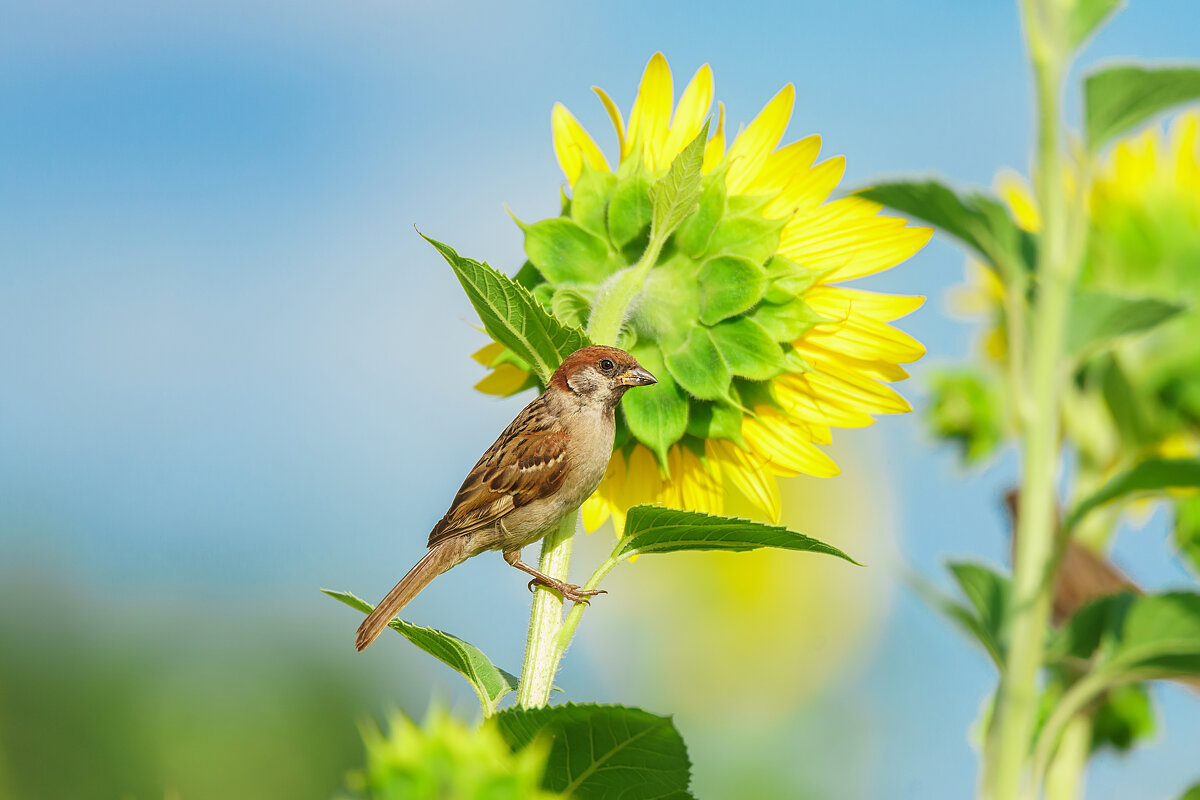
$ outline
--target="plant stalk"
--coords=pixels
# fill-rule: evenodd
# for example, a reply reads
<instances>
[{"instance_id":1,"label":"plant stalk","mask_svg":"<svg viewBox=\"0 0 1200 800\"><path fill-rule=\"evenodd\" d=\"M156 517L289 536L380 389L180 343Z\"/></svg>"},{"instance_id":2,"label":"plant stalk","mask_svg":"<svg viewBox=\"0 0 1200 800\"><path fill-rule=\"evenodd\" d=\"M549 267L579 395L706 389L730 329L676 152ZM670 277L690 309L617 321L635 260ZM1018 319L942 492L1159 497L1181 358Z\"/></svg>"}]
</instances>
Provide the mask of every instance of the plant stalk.
<instances>
[{"instance_id":1,"label":"plant stalk","mask_svg":"<svg viewBox=\"0 0 1200 800\"><path fill-rule=\"evenodd\" d=\"M561 653L557 647L559 633L562 627L563 598L552 590L538 585L534 592L524 661L517 692L516 702L520 707L532 708L547 705ZM543 540L538 569L547 575L565 580L569 572L569 565L574 536L579 514L570 515Z\"/></svg>"},{"instance_id":2,"label":"plant stalk","mask_svg":"<svg viewBox=\"0 0 1200 800\"><path fill-rule=\"evenodd\" d=\"M1083 795L1084 780L1090 750L1093 727L1091 714L1081 712L1075 715L1064 730L1056 753L1047 771L1045 781L1045 800L1079 800Z\"/></svg>"},{"instance_id":3,"label":"plant stalk","mask_svg":"<svg viewBox=\"0 0 1200 800\"><path fill-rule=\"evenodd\" d=\"M1060 547L1056 540L1056 486L1061 422L1059 414L1064 368L1063 352L1071 286L1076 272L1071 244L1069 210L1064 187L1060 127L1062 82L1066 62L1063 8L1052 0L1026 0L1024 15L1036 86L1038 125L1035 171L1036 191L1044 225L1039 243L1036 292L1030 311L1028 377L1020 383L1018 402L1024 424L1022 428L1023 474L1014 566L1014 586L1008 611L1011 622L1010 645L1002 672L995 713L985 756L983 794L990 800L1015 800L1022 791L1036 718L1039 689L1037 679L1042 663Z\"/></svg>"}]
</instances>

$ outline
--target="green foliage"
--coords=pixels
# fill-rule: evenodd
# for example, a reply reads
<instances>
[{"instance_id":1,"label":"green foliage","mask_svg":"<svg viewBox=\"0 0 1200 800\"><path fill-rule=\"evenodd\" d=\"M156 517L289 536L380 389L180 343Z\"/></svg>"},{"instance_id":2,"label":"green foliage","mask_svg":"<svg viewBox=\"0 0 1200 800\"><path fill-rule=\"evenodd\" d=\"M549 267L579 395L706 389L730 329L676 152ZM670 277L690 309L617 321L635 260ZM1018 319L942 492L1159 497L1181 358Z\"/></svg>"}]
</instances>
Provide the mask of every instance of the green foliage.
<instances>
[{"instance_id":1,"label":"green foliage","mask_svg":"<svg viewBox=\"0 0 1200 800\"><path fill-rule=\"evenodd\" d=\"M649 197L652 208L652 235L664 241L679 225L686 218L698 211L701 194L701 171L709 126L707 120L699 133L675 158L667 172L649 188Z\"/></svg>"},{"instance_id":2,"label":"green foliage","mask_svg":"<svg viewBox=\"0 0 1200 800\"><path fill-rule=\"evenodd\" d=\"M544 310L525 287L487 265L461 256L452 247L421 235L438 250L454 271L490 336L507 347L531 366L541 382L546 383L557 367L569 354L591 343L581 331L565 326Z\"/></svg>"},{"instance_id":3,"label":"green foliage","mask_svg":"<svg viewBox=\"0 0 1200 800\"><path fill-rule=\"evenodd\" d=\"M745 257L732 255L721 255L707 260L702 266L699 273L700 289L700 321L709 327L751 309L763 298L767 289L767 276L761 264Z\"/></svg>"},{"instance_id":4,"label":"green foliage","mask_svg":"<svg viewBox=\"0 0 1200 800\"><path fill-rule=\"evenodd\" d=\"M690 763L685 744L669 718L657 716L637 708L619 706L566 704L533 709L517 708L505 710L496 717L498 728L511 747L520 750L539 740L549 739L550 747L543 788L582 800L617 798L624 800L685 800L689 799Z\"/></svg>"},{"instance_id":5,"label":"green foliage","mask_svg":"<svg viewBox=\"0 0 1200 800\"><path fill-rule=\"evenodd\" d=\"M959 445L963 459L968 463L975 463L985 459L995 452L1005 433L1005 422L1000 388L991 377L969 368L938 371L931 378L931 395L926 416L936 436L954 441Z\"/></svg>"},{"instance_id":6,"label":"green foliage","mask_svg":"<svg viewBox=\"0 0 1200 800\"><path fill-rule=\"evenodd\" d=\"M618 177L608 204L608 230L611 241L620 249L638 241L645 241L641 238L651 224L652 216L652 206L649 198L650 178L646 173L640 170L635 170L626 175Z\"/></svg>"},{"instance_id":7,"label":"green foliage","mask_svg":"<svg viewBox=\"0 0 1200 800\"><path fill-rule=\"evenodd\" d=\"M691 329L684 343L678 350L666 354L664 363L675 381L691 395L702 400L728 400L732 374L713 341L707 328L697 326Z\"/></svg>"},{"instance_id":8,"label":"green foliage","mask_svg":"<svg viewBox=\"0 0 1200 800\"><path fill-rule=\"evenodd\" d=\"M1082 43L1116 11L1124 6L1124 0L1075 0L1070 10L1068 25L1069 45L1072 50Z\"/></svg>"},{"instance_id":9,"label":"green foliage","mask_svg":"<svg viewBox=\"0 0 1200 800\"><path fill-rule=\"evenodd\" d=\"M1088 76L1085 83L1085 123L1087 143L1090 149L1097 150L1113 138L1177 104L1200 98L1200 67L1148 67L1137 65L1119 65L1101 69Z\"/></svg>"},{"instance_id":10,"label":"green foliage","mask_svg":"<svg viewBox=\"0 0 1200 800\"><path fill-rule=\"evenodd\" d=\"M388 735L376 730L364 730L367 763L363 771L351 774L348 782L354 798L364 800L549 800L563 796L542 788L549 748L546 741L530 741L518 748L511 747L492 720L476 728L457 721L442 709L433 709L421 728L402 714L391 716Z\"/></svg>"},{"instance_id":11,"label":"green foliage","mask_svg":"<svg viewBox=\"0 0 1200 800\"><path fill-rule=\"evenodd\" d=\"M1177 501L1175 509L1174 532L1174 543L1181 556L1191 568L1194 574L1200 577L1200 495L1194 495Z\"/></svg>"},{"instance_id":12,"label":"green foliage","mask_svg":"<svg viewBox=\"0 0 1200 800\"><path fill-rule=\"evenodd\" d=\"M1192 786L1181 796L1180 800L1200 800L1200 783L1197 783Z\"/></svg>"},{"instance_id":13,"label":"green foliage","mask_svg":"<svg viewBox=\"0 0 1200 800\"><path fill-rule=\"evenodd\" d=\"M572 189L569 212L572 219L586 229L600 237L608 238L608 201L616 181L616 176L609 172L597 170L585 163L579 176Z\"/></svg>"},{"instance_id":14,"label":"green foliage","mask_svg":"<svg viewBox=\"0 0 1200 800\"><path fill-rule=\"evenodd\" d=\"M509 693L516 690L518 680L515 676L497 667L476 647L450 634L434 629L415 625L395 618L388 625L418 647L449 666L465 678L477 695L485 715L493 714L498 703ZM374 607L351 593L321 589L323 593L368 615Z\"/></svg>"},{"instance_id":15,"label":"green foliage","mask_svg":"<svg viewBox=\"0 0 1200 800\"><path fill-rule=\"evenodd\" d=\"M527 256L543 276L555 284L599 283L605 277L609 252L607 242L578 223L568 217L555 217L524 226L525 237L524 245Z\"/></svg>"},{"instance_id":16,"label":"green foliage","mask_svg":"<svg viewBox=\"0 0 1200 800\"><path fill-rule=\"evenodd\" d=\"M1005 207L992 197L977 193L961 195L939 181L890 181L858 192L860 196L893 208L929 223L956 238L982 256L988 263L1007 271L1032 270L1035 260L1035 237L1018 227Z\"/></svg>"},{"instance_id":17,"label":"green foliage","mask_svg":"<svg viewBox=\"0 0 1200 800\"><path fill-rule=\"evenodd\" d=\"M675 245L683 252L693 258L698 258L708 249L708 245L717 226L726 213L726 195L725 170L719 170L703 177L701 184L701 193L696 212L682 222L676 230L674 236Z\"/></svg>"},{"instance_id":18,"label":"green foliage","mask_svg":"<svg viewBox=\"0 0 1200 800\"><path fill-rule=\"evenodd\" d=\"M1064 659L1067 664L1086 662L1098 688L1105 689L1146 679L1200 676L1200 594L1183 592L1142 596L1124 593L1103 598L1084 607L1068 621L1050 650L1052 656Z\"/></svg>"},{"instance_id":19,"label":"green foliage","mask_svg":"<svg viewBox=\"0 0 1200 800\"><path fill-rule=\"evenodd\" d=\"M719 516L649 505L637 505L628 510L623 537L614 554L619 557L641 554L694 550L745 551L766 547L822 553L838 557L855 564L859 563L839 549L818 540L782 527L731 517Z\"/></svg>"},{"instance_id":20,"label":"green foliage","mask_svg":"<svg viewBox=\"0 0 1200 800\"><path fill-rule=\"evenodd\" d=\"M685 393L675 382L666 368L657 346L636 346L631 352L639 362L658 378L658 383L630 392L622 401L621 408L630 432L654 452L660 466L665 469L667 462L667 452L670 446L685 434L688 424L689 404Z\"/></svg>"},{"instance_id":21,"label":"green foliage","mask_svg":"<svg viewBox=\"0 0 1200 800\"><path fill-rule=\"evenodd\" d=\"M1064 527L1069 530L1092 510L1112 501L1137 493L1175 488L1189 488L1200 487L1200 459L1168 459L1154 458L1145 460L1113 478L1096 492L1079 502L1065 519Z\"/></svg>"},{"instance_id":22,"label":"green foliage","mask_svg":"<svg viewBox=\"0 0 1200 800\"><path fill-rule=\"evenodd\" d=\"M1150 740L1154 735L1157 727L1153 705L1145 686L1141 684L1132 684L1115 688L1106 694L1103 701L1093 714L1093 727L1091 747L1092 752L1108 747L1118 752L1126 752L1132 749L1136 744Z\"/></svg>"},{"instance_id":23,"label":"green foliage","mask_svg":"<svg viewBox=\"0 0 1200 800\"><path fill-rule=\"evenodd\" d=\"M738 317L721 323L710 328L710 335L713 343L732 375L756 381L764 381L775 377L785 371L782 349L766 329L751 317Z\"/></svg>"},{"instance_id":24,"label":"green foliage","mask_svg":"<svg viewBox=\"0 0 1200 800\"><path fill-rule=\"evenodd\" d=\"M1112 344L1121 337L1147 332L1185 310L1184 305L1155 298L1136 298L1095 291L1078 291L1073 298L1071 316L1068 326L1066 348L1068 353L1078 358L1085 357Z\"/></svg>"}]
</instances>

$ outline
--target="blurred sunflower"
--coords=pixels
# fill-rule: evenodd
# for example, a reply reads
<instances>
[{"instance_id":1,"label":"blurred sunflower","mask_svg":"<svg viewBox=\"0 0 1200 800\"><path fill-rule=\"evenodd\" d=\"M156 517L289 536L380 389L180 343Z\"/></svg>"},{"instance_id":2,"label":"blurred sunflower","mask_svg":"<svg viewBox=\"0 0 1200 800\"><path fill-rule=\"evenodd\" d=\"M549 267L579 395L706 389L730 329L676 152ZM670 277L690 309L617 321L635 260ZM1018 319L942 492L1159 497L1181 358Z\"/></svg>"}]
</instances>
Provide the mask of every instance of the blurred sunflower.
<instances>
[{"instance_id":1,"label":"blurred sunflower","mask_svg":"<svg viewBox=\"0 0 1200 800\"><path fill-rule=\"evenodd\" d=\"M781 514L777 477L798 475L833 476L839 468L818 445L831 443L831 428L871 425L874 415L910 411L910 405L885 383L908 377L902 366L923 356L924 346L888 323L919 308L924 298L872 293L836 284L894 267L925 245L932 232L880 214L881 206L857 197L828 200L844 173L843 157L816 162L821 142L815 135L778 148L793 109L794 89L788 84L726 148L723 104L718 103L716 130L704 147L700 207L675 230L632 307L617 344L634 353L661 381L623 401L615 453L602 484L582 509L589 532L611 518L619 533L628 507L645 502L723 514L729 490L745 497L760 516L776 522ZM552 112L554 149L570 188L561 216L522 226L528 260L516 278L561 320L585 328L594 301L610 277L639 259L649 238L651 215L649 188L703 128L713 103L713 76L708 65L699 68L675 105L671 71L661 52L648 63L626 125L616 104L602 89L595 89L615 128L620 158L614 172L588 132L561 103ZM505 397L537 384L526 364L495 342L473 356L492 371L475 388Z\"/></svg>"}]
</instances>

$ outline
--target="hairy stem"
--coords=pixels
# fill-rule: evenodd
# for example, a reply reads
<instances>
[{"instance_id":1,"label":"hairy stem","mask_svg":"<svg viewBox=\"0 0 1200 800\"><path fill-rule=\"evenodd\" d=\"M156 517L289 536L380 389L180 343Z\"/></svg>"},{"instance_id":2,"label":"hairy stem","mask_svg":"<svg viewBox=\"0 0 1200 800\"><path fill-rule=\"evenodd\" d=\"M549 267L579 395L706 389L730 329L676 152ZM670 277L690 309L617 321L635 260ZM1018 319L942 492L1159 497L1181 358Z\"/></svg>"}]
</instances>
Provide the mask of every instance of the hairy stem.
<instances>
[{"instance_id":1,"label":"hairy stem","mask_svg":"<svg viewBox=\"0 0 1200 800\"><path fill-rule=\"evenodd\" d=\"M645 284L646 277L657 261L667 238L652 231L652 235L645 251L637 263L612 276L602 287L589 319L587 333L590 339L597 344L615 345L632 303Z\"/></svg>"},{"instance_id":2,"label":"hairy stem","mask_svg":"<svg viewBox=\"0 0 1200 800\"><path fill-rule=\"evenodd\" d=\"M1026 0L1024 7L1025 24L1036 85L1038 130L1035 169L1036 192L1043 219L1036 274L1037 287L1029 315L1027 377L1019 385L1018 407L1022 410L1023 473L1014 568L1014 590L1010 598L1011 642L1002 672L995 713L985 755L984 794L990 800L1012 800L1019 796L1025 776L1038 703L1038 680L1049 623L1054 581L1060 548L1056 539L1056 481L1059 456L1060 422L1059 412L1064 372L1063 352L1071 285L1077 273L1061 157L1060 101L1066 62L1065 11L1057 0Z\"/></svg>"},{"instance_id":3,"label":"hairy stem","mask_svg":"<svg viewBox=\"0 0 1200 800\"><path fill-rule=\"evenodd\" d=\"M556 646L562 623L563 598L547 587L537 586L533 599L524 661L517 692L517 705L524 707L539 707L547 704L561 653ZM569 564L578 514L571 514L552 532L543 541L538 567L544 574L565 580L569 572Z\"/></svg>"},{"instance_id":4,"label":"hairy stem","mask_svg":"<svg viewBox=\"0 0 1200 800\"><path fill-rule=\"evenodd\" d=\"M1090 714L1082 712L1072 717L1063 732L1058 749L1047 770L1045 781L1045 800L1080 800L1083 795L1083 788L1093 729L1093 722Z\"/></svg>"}]
</instances>

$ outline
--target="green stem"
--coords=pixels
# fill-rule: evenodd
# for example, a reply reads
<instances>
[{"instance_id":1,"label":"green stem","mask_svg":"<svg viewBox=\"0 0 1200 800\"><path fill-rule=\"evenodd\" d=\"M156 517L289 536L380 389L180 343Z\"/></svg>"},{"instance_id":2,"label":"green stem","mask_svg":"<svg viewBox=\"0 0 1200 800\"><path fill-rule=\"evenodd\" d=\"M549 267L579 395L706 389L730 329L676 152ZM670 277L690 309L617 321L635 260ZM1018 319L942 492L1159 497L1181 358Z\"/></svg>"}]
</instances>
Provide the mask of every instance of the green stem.
<instances>
[{"instance_id":1,"label":"green stem","mask_svg":"<svg viewBox=\"0 0 1200 800\"><path fill-rule=\"evenodd\" d=\"M1039 244L1036 295L1030 311L1028 378L1021 383L1018 401L1022 420L1023 472L1014 569L1014 586L1008 610L1011 642L1002 672L994 720L985 754L984 793L989 800L1012 800L1020 794L1036 718L1038 695L1037 677L1043 661L1044 643L1048 632L1054 580L1060 549L1056 540L1056 510L1055 487L1059 454L1060 398L1064 373L1063 350L1071 287L1076 271L1061 157L1060 100L1065 63L1065 13L1055 0L1026 0L1025 22L1036 82L1038 135L1035 175L1038 201L1044 225Z\"/></svg>"},{"instance_id":2,"label":"green stem","mask_svg":"<svg viewBox=\"0 0 1200 800\"><path fill-rule=\"evenodd\" d=\"M560 655L556 648L559 632L562 627L563 598L551 590L538 585L533 599L524 661L517 693L517 705L528 708L547 705ZM543 541L538 567L544 574L565 580L569 572L569 564L578 514L571 514L552 532Z\"/></svg>"},{"instance_id":3,"label":"green stem","mask_svg":"<svg viewBox=\"0 0 1200 800\"><path fill-rule=\"evenodd\" d=\"M652 231L648 246L636 265L627 268L609 278L601 289L589 319L587 334L594 343L612 345L616 343L626 319L631 304L642 288L650 270L656 264L667 238Z\"/></svg>"},{"instance_id":4,"label":"green stem","mask_svg":"<svg viewBox=\"0 0 1200 800\"><path fill-rule=\"evenodd\" d=\"M1045 785L1045 800L1078 800L1082 797L1085 772L1090 751L1093 728L1092 714L1082 712L1076 714L1067 724L1062 734L1058 748L1046 772Z\"/></svg>"},{"instance_id":5,"label":"green stem","mask_svg":"<svg viewBox=\"0 0 1200 800\"><path fill-rule=\"evenodd\" d=\"M1088 674L1072 685L1060 699L1039 734L1033 753L1033 764L1028 797L1035 797L1037 788L1047 776L1047 772L1057 751L1061 753L1062 747L1068 744L1064 738L1065 732L1076 717L1083 716L1084 709L1110 685L1102 671Z\"/></svg>"}]
</instances>

